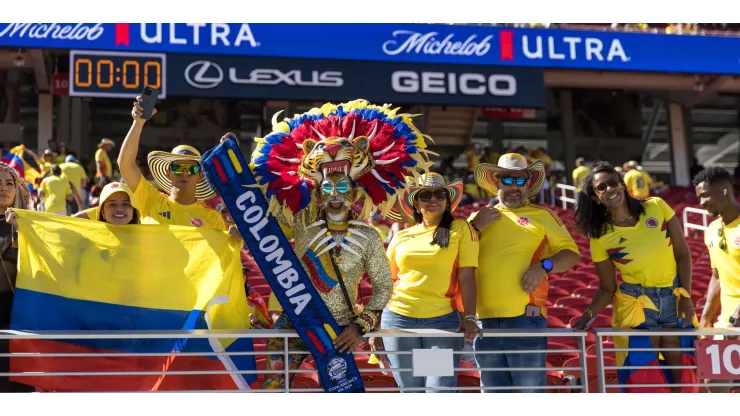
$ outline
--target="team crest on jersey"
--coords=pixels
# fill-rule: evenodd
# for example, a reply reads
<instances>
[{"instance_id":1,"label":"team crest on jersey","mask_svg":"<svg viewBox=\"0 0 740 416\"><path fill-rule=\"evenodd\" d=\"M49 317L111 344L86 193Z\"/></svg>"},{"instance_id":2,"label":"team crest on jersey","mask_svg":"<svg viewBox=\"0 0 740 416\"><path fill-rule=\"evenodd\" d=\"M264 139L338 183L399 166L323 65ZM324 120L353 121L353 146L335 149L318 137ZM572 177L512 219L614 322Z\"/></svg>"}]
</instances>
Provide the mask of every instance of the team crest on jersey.
<instances>
[{"instance_id":1,"label":"team crest on jersey","mask_svg":"<svg viewBox=\"0 0 740 416\"><path fill-rule=\"evenodd\" d=\"M736 236L735 236L734 240L733 238L733 243L736 248L740 248L740 235Z\"/></svg>"},{"instance_id":2,"label":"team crest on jersey","mask_svg":"<svg viewBox=\"0 0 740 416\"><path fill-rule=\"evenodd\" d=\"M521 216L517 218L517 223L522 226L526 226L530 224L530 218L527 216Z\"/></svg>"},{"instance_id":3,"label":"team crest on jersey","mask_svg":"<svg viewBox=\"0 0 740 416\"><path fill-rule=\"evenodd\" d=\"M647 227L651 228L655 228L658 226L658 222L656 218L652 217L651 217L647 219L646 222Z\"/></svg>"},{"instance_id":4,"label":"team crest on jersey","mask_svg":"<svg viewBox=\"0 0 740 416\"><path fill-rule=\"evenodd\" d=\"M192 218L190 222L192 223L190 224L196 227L201 227L204 225L204 221L202 219L198 218Z\"/></svg>"}]
</instances>

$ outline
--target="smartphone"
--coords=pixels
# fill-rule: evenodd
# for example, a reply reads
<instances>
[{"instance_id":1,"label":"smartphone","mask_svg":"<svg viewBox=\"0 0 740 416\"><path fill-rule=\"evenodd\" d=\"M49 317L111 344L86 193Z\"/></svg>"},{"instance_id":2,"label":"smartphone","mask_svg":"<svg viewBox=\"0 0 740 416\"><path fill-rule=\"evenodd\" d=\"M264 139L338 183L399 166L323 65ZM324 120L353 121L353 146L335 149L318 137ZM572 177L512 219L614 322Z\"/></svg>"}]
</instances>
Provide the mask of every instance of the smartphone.
<instances>
[{"instance_id":1,"label":"smartphone","mask_svg":"<svg viewBox=\"0 0 740 416\"><path fill-rule=\"evenodd\" d=\"M159 92L156 88L145 86L141 95L143 101L139 104L143 107L142 118L146 120L150 120L151 118L153 109L154 109Z\"/></svg>"}]
</instances>

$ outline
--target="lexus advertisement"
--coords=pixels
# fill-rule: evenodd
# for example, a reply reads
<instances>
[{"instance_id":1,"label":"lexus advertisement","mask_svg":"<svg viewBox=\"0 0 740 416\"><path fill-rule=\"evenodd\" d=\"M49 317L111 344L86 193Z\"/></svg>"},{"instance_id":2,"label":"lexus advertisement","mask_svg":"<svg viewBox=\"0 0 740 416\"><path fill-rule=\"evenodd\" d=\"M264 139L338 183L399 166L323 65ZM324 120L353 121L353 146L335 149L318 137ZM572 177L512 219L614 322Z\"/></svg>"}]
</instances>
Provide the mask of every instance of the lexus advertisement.
<instances>
[{"instance_id":1,"label":"lexus advertisement","mask_svg":"<svg viewBox=\"0 0 740 416\"><path fill-rule=\"evenodd\" d=\"M167 81L168 95L194 97L340 101L362 98L372 101L399 104L419 104L516 107L537 108L544 107L545 93L542 69L530 68L383 62L299 59L252 57L235 57L168 54L167 59Z\"/></svg>"}]
</instances>

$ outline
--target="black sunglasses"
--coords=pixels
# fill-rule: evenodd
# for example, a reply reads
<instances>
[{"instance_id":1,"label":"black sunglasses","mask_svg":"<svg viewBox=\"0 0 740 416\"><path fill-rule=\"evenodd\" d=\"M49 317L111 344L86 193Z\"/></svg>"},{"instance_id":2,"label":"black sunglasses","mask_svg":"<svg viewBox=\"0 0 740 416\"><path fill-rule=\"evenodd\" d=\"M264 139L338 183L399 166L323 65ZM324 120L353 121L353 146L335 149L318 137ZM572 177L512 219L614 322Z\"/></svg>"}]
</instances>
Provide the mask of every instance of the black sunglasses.
<instances>
[{"instance_id":1,"label":"black sunglasses","mask_svg":"<svg viewBox=\"0 0 740 416\"><path fill-rule=\"evenodd\" d=\"M500 179L504 185L509 186L511 186L514 182L518 186L524 186L529 178L523 177L502 176Z\"/></svg>"},{"instance_id":2,"label":"black sunglasses","mask_svg":"<svg viewBox=\"0 0 740 416\"><path fill-rule=\"evenodd\" d=\"M428 190L424 190L417 193L419 201L424 202L429 202L433 196L437 201L446 200L448 194L446 190L438 190L432 191Z\"/></svg>"},{"instance_id":3,"label":"black sunglasses","mask_svg":"<svg viewBox=\"0 0 740 416\"><path fill-rule=\"evenodd\" d=\"M600 194L606 192L608 188L616 188L620 186L620 182L618 178L614 177L611 177L610 179L595 186L594 185L594 190L598 193Z\"/></svg>"}]
</instances>

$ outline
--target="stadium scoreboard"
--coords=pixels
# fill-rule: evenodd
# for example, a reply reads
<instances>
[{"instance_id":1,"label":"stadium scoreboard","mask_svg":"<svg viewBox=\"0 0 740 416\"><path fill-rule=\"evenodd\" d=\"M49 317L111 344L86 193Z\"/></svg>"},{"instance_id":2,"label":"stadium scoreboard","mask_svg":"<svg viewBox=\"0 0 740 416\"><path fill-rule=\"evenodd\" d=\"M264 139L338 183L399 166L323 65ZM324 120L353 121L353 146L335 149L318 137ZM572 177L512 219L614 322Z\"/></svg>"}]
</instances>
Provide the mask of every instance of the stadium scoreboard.
<instances>
[{"instance_id":1,"label":"stadium scoreboard","mask_svg":"<svg viewBox=\"0 0 740 416\"><path fill-rule=\"evenodd\" d=\"M115 52L71 50L70 53L69 96L88 97L133 98L141 93L146 85L161 91L157 98L162 99L166 98L166 55L158 53Z\"/></svg>"}]
</instances>

